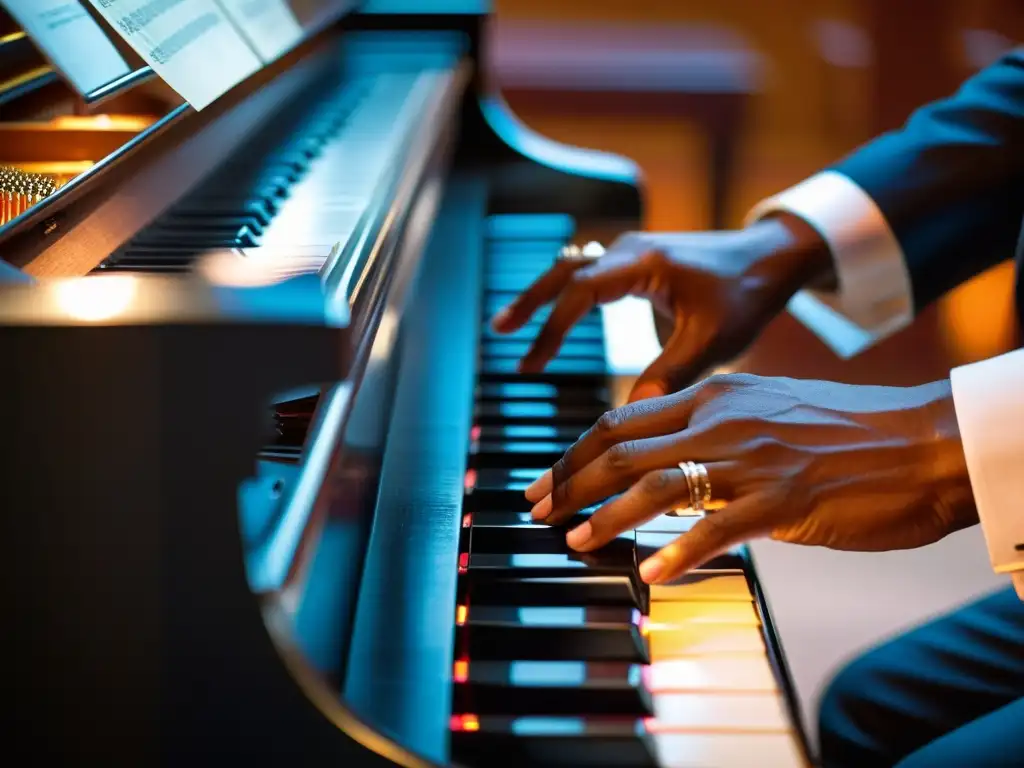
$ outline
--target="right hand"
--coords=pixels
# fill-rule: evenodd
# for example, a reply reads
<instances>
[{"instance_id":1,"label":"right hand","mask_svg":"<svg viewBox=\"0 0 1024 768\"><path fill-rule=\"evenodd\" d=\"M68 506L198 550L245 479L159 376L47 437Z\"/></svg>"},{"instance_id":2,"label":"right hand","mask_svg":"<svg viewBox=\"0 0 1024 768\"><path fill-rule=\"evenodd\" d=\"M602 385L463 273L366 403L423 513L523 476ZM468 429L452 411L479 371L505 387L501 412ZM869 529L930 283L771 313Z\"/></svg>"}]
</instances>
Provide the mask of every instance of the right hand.
<instances>
[{"instance_id":1,"label":"right hand","mask_svg":"<svg viewBox=\"0 0 1024 768\"><path fill-rule=\"evenodd\" d=\"M559 261L491 321L495 331L509 333L523 326L539 308L554 301L552 312L519 367L523 373L540 372L556 354L569 330L596 305L633 295L650 299L655 309L672 320L674 329L661 354L637 380L629 401L659 397L687 386L704 371L739 356L799 289L827 277L831 266L826 245L810 227L797 218L785 215L757 222L744 230L701 233L630 233L618 238L599 260L581 265Z\"/></svg>"}]
</instances>

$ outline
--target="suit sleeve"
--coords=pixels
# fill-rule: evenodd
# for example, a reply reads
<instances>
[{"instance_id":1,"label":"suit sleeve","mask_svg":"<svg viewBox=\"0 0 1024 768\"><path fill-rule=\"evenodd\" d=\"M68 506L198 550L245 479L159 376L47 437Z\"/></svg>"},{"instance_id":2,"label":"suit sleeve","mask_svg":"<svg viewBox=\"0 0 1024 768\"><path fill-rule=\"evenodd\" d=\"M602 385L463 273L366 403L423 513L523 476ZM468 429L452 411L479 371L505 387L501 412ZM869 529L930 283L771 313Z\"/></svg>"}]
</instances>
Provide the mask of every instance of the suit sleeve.
<instances>
[{"instance_id":1,"label":"suit sleeve","mask_svg":"<svg viewBox=\"0 0 1024 768\"><path fill-rule=\"evenodd\" d=\"M1024 48L1019 48L967 81L955 95L919 109L900 130L880 136L819 175L756 206L748 219L760 218L775 211L787 211L804 219L829 242L836 265L838 289L835 293L805 292L795 297L789 309L843 356L850 356L908 324L915 313L951 289L1012 255L1024 213Z\"/></svg>"}]
</instances>

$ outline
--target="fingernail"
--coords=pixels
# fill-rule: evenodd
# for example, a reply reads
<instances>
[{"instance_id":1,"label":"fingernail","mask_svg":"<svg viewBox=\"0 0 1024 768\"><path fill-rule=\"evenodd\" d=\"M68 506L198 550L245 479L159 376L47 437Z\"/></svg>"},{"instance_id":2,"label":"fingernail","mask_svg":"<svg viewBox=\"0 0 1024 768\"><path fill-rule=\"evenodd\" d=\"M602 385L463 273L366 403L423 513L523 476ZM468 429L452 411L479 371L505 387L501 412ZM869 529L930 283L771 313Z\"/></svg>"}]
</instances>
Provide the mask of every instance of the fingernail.
<instances>
[{"instance_id":1,"label":"fingernail","mask_svg":"<svg viewBox=\"0 0 1024 768\"><path fill-rule=\"evenodd\" d=\"M493 316L491 323L492 327L496 330L501 330L501 327L505 325L511 313L509 306L501 310Z\"/></svg>"},{"instance_id":2,"label":"fingernail","mask_svg":"<svg viewBox=\"0 0 1024 768\"><path fill-rule=\"evenodd\" d=\"M592 527L590 521L586 521L567 533L566 540L568 545L574 549L579 549L588 542L592 534Z\"/></svg>"},{"instance_id":3,"label":"fingernail","mask_svg":"<svg viewBox=\"0 0 1024 768\"><path fill-rule=\"evenodd\" d=\"M552 490L552 471L548 470L539 477L526 488L525 495L528 500L535 502L539 500L544 496L550 494Z\"/></svg>"},{"instance_id":4,"label":"fingernail","mask_svg":"<svg viewBox=\"0 0 1024 768\"><path fill-rule=\"evenodd\" d=\"M640 564L639 570L642 580L646 583L650 584L655 582L664 569L664 564L662 560L656 556L652 556Z\"/></svg>"},{"instance_id":5,"label":"fingernail","mask_svg":"<svg viewBox=\"0 0 1024 768\"><path fill-rule=\"evenodd\" d=\"M547 495L534 505L531 511L532 518L539 521L543 520L551 514L552 510L552 503L550 495Z\"/></svg>"}]
</instances>

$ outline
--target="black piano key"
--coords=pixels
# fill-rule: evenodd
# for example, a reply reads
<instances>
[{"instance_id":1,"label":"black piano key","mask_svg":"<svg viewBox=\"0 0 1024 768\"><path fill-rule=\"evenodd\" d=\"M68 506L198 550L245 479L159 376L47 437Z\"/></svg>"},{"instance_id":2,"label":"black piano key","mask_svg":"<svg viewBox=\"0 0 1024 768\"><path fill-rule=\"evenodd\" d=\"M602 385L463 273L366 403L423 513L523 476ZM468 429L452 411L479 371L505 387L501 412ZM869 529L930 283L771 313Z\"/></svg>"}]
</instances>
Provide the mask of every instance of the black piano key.
<instances>
[{"instance_id":1,"label":"black piano key","mask_svg":"<svg viewBox=\"0 0 1024 768\"><path fill-rule=\"evenodd\" d=\"M535 323L528 324L510 333L501 333L492 329L490 323L493 313L484 316L485 327L482 336L484 343L489 340L508 340L533 341L537 336L540 326ZM566 340L585 340L590 341L603 339L603 330L601 326L596 324L581 324L573 327L566 336Z\"/></svg>"},{"instance_id":2,"label":"black piano key","mask_svg":"<svg viewBox=\"0 0 1024 768\"><path fill-rule=\"evenodd\" d=\"M454 712L482 715L613 715L639 717L654 716L652 700L642 680L642 666L617 662L541 661L460 661L455 663Z\"/></svg>"},{"instance_id":3,"label":"black piano key","mask_svg":"<svg viewBox=\"0 0 1024 768\"><path fill-rule=\"evenodd\" d=\"M538 717L461 716L455 715L452 722L451 743L452 758L455 763L472 766L494 766L498 755L500 764L528 766L564 766L596 768L645 768L657 765L656 754L651 735L646 732L643 721L625 718L575 717Z\"/></svg>"},{"instance_id":4,"label":"black piano key","mask_svg":"<svg viewBox=\"0 0 1024 768\"><path fill-rule=\"evenodd\" d=\"M477 470L473 478L473 487L478 488L524 488L544 473L546 468L514 467L512 468L497 468Z\"/></svg>"},{"instance_id":5,"label":"black piano key","mask_svg":"<svg viewBox=\"0 0 1024 768\"><path fill-rule=\"evenodd\" d=\"M182 204L171 209L171 215L181 217L193 219L231 217L233 216L251 218L263 227L269 226L273 218L274 210L264 202L257 200L233 200L225 198L213 198L204 196L202 205L192 200L187 200Z\"/></svg>"},{"instance_id":6,"label":"black piano key","mask_svg":"<svg viewBox=\"0 0 1024 768\"><path fill-rule=\"evenodd\" d=\"M561 458L572 443L568 442L517 442L510 441L499 443L479 443L470 454L470 466L475 468L516 467L520 466L537 467L550 467Z\"/></svg>"},{"instance_id":7,"label":"black piano key","mask_svg":"<svg viewBox=\"0 0 1024 768\"><path fill-rule=\"evenodd\" d=\"M209 227L191 229L186 226L160 225L149 227L132 240L128 247L138 252L148 249L179 248L192 246L234 248L254 247L257 243L257 237L251 228L247 225L217 229Z\"/></svg>"},{"instance_id":8,"label":"black piano key","mask_svg":"<svg viewBox=\"0 0 1024 768\"><path fill-rule=\"evenodd\" d=\"M629 537L636 535L629 532L596 552L582 553L566 550L560 553L523 553L503 554L470 552L465 576L469 591L494 590L496 582L507 587L513 582L541 579L556 579L565 580L552 585L571 591L577 587L582 591L590 590L595 585L582 583L584 579L609 577L625 581L609 582L602 587L614 596L616 602L637 604L645 613L649 602L649 587L640 579L637 567L637 552ZM520 588L525 593L543 592L544 583L533 582ZM587 604L591 601L581 599L579 604ZM544 599L542 594L536 599Z\"/></svg>"},{"instance_id":9,"label":"black piano key","mask_svg":"<svg viewBox=\"0 0 1024 768\"><path fill-rule=\"evenodd\" d=\"M183 253L164 253L157 255L145 255L138 257L133 257L129 251L117 254L98 266L99 271L132 271L171 274L184 272L189 270L194 260L194 251L190 249Z\"/></svg>"},{"instance_id":10,"label":"black piano key","mask_svg":"<svg viewBox=\"0 0 1024 768\"><path fill-rule=\"evenodd\" d=\"M605 409L594 406L578 406L547 402L502 401L492 402L483 401L476 404L474 412L474 422L481 425L520 423L570 425L579 426L581 432L592 425L603 413Z\"/></svg>"},{"instance_id":11,"label":"black piano key","mask_svg":"<svg viewBox=\"0 0 1024 768\"><path fill-rule=\"evenodd\" d=\"M566 534L571 526L550 526L531 522L518 522L508 525L496 525L489 522L481 524L474 520L472 527L472 552L492 554L568 554L570 551L565 541ZM635 540L634 534L628 534L627 544L631 546Z\"/></svg>"},{"instance_id":12,"label":"black piano key","mask_svg":"<svg viewBox=\"0 0 1024 768\"><path fill-rule=\"evenodd\" d=\"M476 400L512 400L560 403L577 406L588 405L604 409L608 407L609 395L606 385L594 388L561 386L542 382L510 381L508 382L484 382L479 384L476 391Z\"/></svg>"},{"instance_id":13,"label":"black piano key","mask_svg":"<svg viewBox=\"0 0 1024 768\"><path fill-rule=\"evenodd\" d=\"M159 221L159 227L163 229L184 229L197 232L210 232L237 231L244 227L257 237L262 235L264 228L263 224L254 217L235 215L213 216L191 216L172 213L161 217Z\"/></svg>"},{"instance_id":14,"label":"black piano key","mask_svg":"<svg viewBox=\"0 0 1024 768\"><path fill-rule=\"evenodd\" d=\"M530 502L524 502L525 509L509 510L490 508L482 508L478 511L472 511L473 524L491 527L512 527L531 524L540 526L544 524L534 522L529 511ZM580 521L586 516L580 515Z\"/></svg>"},{"instance_id":15,"label":"black piano key","mask_svg":"<svg viewBox=\"0 0 1024 768\"><path fill-rule=\"evenodd\" d=\"M464 623L461 627L461 645L471 664L476 660L553 660L620 661L635 663L646 663L650 660L641 611L629 606L497 606L470 603Z\"/></svg>"},{"instance_id":16,"label":"black piano key","mask_svg":"<svg viewBox=\"0 0 1024 768\"><path fill-rule=\"evenodd\" d=\"M474 433L475 441L482 443L505 442L513 441L522 443L539 442L551 442L561 444L572 444L581 434L577 427L570 425L546 424L505 424L503 425L481 425L478 431Z\"/></svg>"},{"instance_id":17,"label":"black piano key","mask_svg":"<svg viewBox=\"0 0 1024 768\"><path fill-rule=\"evenodd\" d=\"M532 504L526 499L524 494L527 483L523 483L522 487L514 486L506 488L490 487L475 487L471 490L467 489L463 504L466 511L473 514L479 511L495 511L508 512L512 514L524 514L528 516Z\"/></svg>"},{"instance_id":18,"label":"black piano key","mask_svg":"<svg viewBox=\"0 0 1024 768\"><path fill-rule=\"evenodd\" d=\"M593 375L600 375L608 373L607 363L604 359L596 360L584 360L562 359L557 358L548 362L542 374L526 374L525 376L542 380L547 376L562 374ZM519 359L486 359L481 362L480 371L485 374L518 374Z\"/></svg>"},{"instance_id":19,"label":"black piano key","mask_svg":"<svg viewBox=\"0 0 1024 768\"><path fill-rule=\"evenodd\" d=\"M501 764L514 765L607 768L617 767L644 768L657 765L655 749L651 735L644 729L644 721L625 718L577 717L530 717L512 718L493 716L453 716L451 746L453 761L459 764L489 766L495 765L495 755L501 755Z\"/></svg>"},{"instance_id":20,"label":"black piano key","mask_svg":"<svg viewBox=\"0 0 1024 768\"><path fill-rule=\"evenodd\" d=\"M629 576L621 575L540 576L534 577L509 576L502 573L477 572L466 579L465 594L470 604L508 604L524 606L577 606L583 604L590 606L608 605L634 607L644 613L649 611L649 591L638 591L634 582Z\"/></svg>"}]
</instances>

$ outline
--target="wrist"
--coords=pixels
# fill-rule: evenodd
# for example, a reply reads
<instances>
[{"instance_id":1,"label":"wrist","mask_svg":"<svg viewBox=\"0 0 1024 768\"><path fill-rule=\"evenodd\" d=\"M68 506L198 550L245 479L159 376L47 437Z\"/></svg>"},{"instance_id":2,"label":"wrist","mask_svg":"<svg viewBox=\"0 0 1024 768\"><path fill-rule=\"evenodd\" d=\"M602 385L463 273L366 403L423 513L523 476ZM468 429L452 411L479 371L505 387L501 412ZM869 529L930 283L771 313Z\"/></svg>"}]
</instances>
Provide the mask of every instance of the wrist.
<instances>
[{"instance_id":1,"label":"wrist","mask_svg":"<svg viewBox=\"0 0 1024 768\"><path fill-rule=\"evenodd\" d=\"M751 224L747 229L756 245L746 272L751 276L769 280L789 297L805 288L818 288L824 290L834 290L836 281L833 260L826 242L816 230L800 218L784 212L776 212Z\"/></svg>"},{"instance_id":2,"label":"wrist","mask_svg":"<svg viewBox=\"0 0 1024 768\"><path fill-rule=\"evenodd\" d=\"M945 490L943 496L949 500L950 507L960 509L967 517L976 518L972 489L953 398L950 380L943 380L922 385L918 389L922 393L923 415L921 438L923 449L920 465L923 474L922 481L940 490Z\"/></svg>"}]
</instances>

